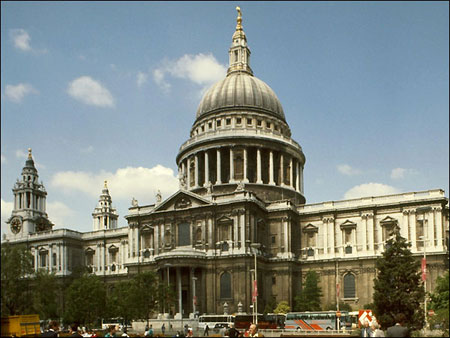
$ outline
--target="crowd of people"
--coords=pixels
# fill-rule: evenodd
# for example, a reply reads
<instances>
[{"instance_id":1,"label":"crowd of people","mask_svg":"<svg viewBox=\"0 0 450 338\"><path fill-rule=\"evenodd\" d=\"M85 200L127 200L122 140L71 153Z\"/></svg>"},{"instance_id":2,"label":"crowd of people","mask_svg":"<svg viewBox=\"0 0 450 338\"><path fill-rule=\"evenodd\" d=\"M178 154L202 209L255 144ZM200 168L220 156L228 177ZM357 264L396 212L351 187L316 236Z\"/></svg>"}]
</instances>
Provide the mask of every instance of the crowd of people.
<instances>
[{"instance_id":1,"label":"crowd of people","mask_svg":"<svg viewBox=\"0 0 450 338\"><path fill-rule=\"evenodd\" d=\"M370 324L368 320L365 320L361 331L361 337L410 337L410 329L405 326L406 316L402 313L400 313L395 316L395 325L387 328L386 333L381 329L376 321L374 321ZM232 322L227 329L224 330L223 335L227 337L263 337L263 335L258 332L258 326L255 324L251 324L248 330L242 332L236 329ZM85 328L79 329L78 325L74 323L69 328L69 337L97 337L98 335L93 331ZM41 337L59 337L60 327L58 321L51 321L46 331L42 333ZM193 328L186 324L183 330L177 331L174 337L194 337ZM115 325L112 325L108 327L105 337L117 337L119 327ZM145 328L144 337L154 337L153 325L150 325ZM121 337L129 337L126 326L120 331L122 332ZM203 336L209 336L209 332L210 328L206 325L203 332ZM161 327L161 331L162 335L165 335L166 329L164 322Z\"/></svg>"},{"instance_id":2,"label":"crowd of people","mask_svg":"<svg viewBox=\"0 0 450 338\"><path fill-rule=\"evenodd\" d=\"M386 333L380 329L379 324L374 321L369 326L369 321L367 320L364 321L364 325L361 331L361 336L364 337L410 337L410 329L405 326L406 317L403 313L399 313L394 317L396 324L386 329Z\"/></svg>"}]
</instances>

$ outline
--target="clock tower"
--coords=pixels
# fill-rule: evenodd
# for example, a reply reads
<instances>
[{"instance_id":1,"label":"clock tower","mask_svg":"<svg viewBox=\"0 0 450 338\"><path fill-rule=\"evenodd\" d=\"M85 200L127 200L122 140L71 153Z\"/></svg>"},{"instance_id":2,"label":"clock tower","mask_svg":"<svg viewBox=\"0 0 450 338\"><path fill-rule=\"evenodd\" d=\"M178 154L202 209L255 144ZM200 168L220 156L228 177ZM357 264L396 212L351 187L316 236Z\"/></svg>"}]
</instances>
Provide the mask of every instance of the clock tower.
<instances>
[{"instance_id":1,"label":"clock tower","mask_svg":"<svg viewBox=\"0 0 450 338\"><path fill-rule=\"evenodd\" d=\"M28 150L28 157L23 168L20 180L17 180L12 190L14 194L14 208L11 216L6 222L9 226L7 233L7 238L15 239L35 233L51 230L53 225L49 220L46 211L46 197L47 193L42 182L38 182L39 177L32 156L31 147Z\"/></svg>"}]
</instances>

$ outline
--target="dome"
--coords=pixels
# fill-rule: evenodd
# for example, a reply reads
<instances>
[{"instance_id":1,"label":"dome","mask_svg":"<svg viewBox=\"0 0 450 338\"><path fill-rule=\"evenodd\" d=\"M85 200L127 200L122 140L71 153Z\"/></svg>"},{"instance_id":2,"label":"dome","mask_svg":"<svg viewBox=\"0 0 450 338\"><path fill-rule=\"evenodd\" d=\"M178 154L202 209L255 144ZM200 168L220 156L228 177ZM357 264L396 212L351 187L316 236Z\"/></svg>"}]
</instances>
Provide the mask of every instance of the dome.
<instances>
[{"instance_id":1,"label":"dome","mask_svg":"<svg viewBox=\"0 0 450 338\"><path fill-rule=\"evenodd\" d=\"M253 76L247 72L238 72L229 73L227 77L213 85L204 95L197 110L196 117L197 119L205 115L216 112L239 109L257 111L269 114L279 118L285 120L284 112L280 102L273 90L263 81Z\"/></svg>"}]
</instances>

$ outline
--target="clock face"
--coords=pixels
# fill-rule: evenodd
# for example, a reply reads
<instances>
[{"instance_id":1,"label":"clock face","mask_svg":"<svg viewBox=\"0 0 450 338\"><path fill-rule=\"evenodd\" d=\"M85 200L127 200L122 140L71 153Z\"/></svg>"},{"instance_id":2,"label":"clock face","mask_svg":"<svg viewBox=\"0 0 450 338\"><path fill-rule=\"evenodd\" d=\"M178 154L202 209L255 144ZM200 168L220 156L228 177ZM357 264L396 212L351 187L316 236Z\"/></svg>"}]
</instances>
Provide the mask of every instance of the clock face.
<instances>
[{"instance_id":1,"label":"clock face","mask_svg":"<svg viewBox=\"0 0 450 338\"><path fill-rule=\"evenodd\" d=\"M20 218L19 217L15 217L11 222L11 231L15 234L19 233L21 229L22 225L22 222Z\"/></svg>"}]
</instances>

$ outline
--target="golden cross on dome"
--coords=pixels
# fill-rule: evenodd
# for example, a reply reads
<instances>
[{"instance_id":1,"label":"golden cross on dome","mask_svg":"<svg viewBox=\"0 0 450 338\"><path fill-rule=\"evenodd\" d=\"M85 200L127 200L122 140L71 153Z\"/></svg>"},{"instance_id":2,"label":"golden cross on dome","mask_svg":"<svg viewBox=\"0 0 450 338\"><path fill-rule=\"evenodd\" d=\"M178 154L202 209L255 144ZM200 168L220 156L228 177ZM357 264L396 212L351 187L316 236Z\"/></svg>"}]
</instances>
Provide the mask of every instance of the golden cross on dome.
<instances>
[{"instance_id":1,"label":"golden cross on dome","mask_svg":"<svg viewBox=\"0 0 450 338\"><path fill-rule=\"evenodd\" d=\"M105 180L104 183L104 188L107 188L107 180Z\"/></svg>"},{"instance_id":2,"label":"golden cross on dome","mask_svg":"<svg viewBox=\"0 0 450 338\"><path fill-rule=\"evenodd\" d=\"M28 159L32 159L32 149L30 148L28 148Z\"/></svg>"}]
</instances>

